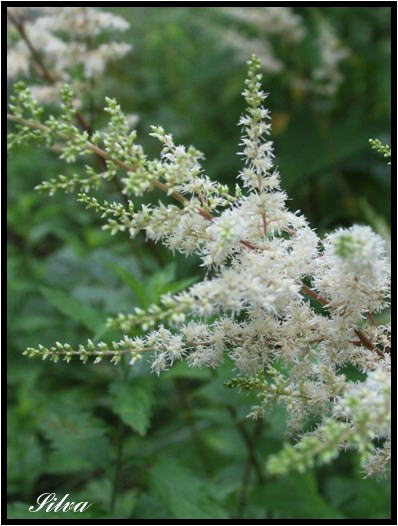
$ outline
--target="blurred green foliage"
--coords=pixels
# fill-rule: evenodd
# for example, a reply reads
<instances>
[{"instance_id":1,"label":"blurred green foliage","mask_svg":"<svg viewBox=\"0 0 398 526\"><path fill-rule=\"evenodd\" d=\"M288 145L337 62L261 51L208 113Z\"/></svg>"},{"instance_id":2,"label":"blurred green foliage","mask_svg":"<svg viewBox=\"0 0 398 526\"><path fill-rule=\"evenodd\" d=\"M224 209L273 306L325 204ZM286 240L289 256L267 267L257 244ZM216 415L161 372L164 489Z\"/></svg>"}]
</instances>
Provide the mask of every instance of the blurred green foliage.
<instances>
[{"instance_id":1,"label":"blurred green foliage","mask_svg":"<svg viewBox=\"0 0 398 526\"><path fill-rule=\"evenodd\" d=\"M245 420L251 401L246 395L226 389L223 382L234 374L228 362L216 373L179 364L159 378L152 376L146 363L133 368L127 366L64 364L30 361L20 355L26 347L66 340L74 345L87 338L111 338L103 323L108 315L147 306L168 291L176 292L200 277L195 258L183 259L159 247L148 247L142 239L111 238L100 229L100 220L75 202L73 196L45 197L32 189L44 179L77 168L63 166L51 152L30 148L20 148L8 164L8 356L9 360L8 469L9 518L33 518L28 509L42 492L51 492L94 503L81 517L71 512L52 514L56 518L125 518L136 519L173 518L357 518L380 519L389 517L389 481L363 479L353 454L343 454L334 464L303 474L293 474L276 480L253 470L247 476L248 450L247 436L252 437L260 472L268 454L279 450L284 438L284 413L276 407L262 423ZM265 89L271 94L267 102L272 111L276 152L284 186L291 198L291 209L300 208L321 232L360 221L386 233L389 220L389 179L384 160L368 148L369 137L389 138L390 58L389 9L380 7L311 7L296 9L304 20L308 34L291 58L282 47L279 54L289 66L284 74L265 76ZM135 47L128 57L113 65L95 93L95 106L100 108L105 94L119 98L125 111L139 114L138 135L150 154L155 156L159 147L147 135L150 124L160 124L175 135L177 142L193 144L206 153L205 166L210 176L232 185L241 163L236 155L239 132L236 124L243 107L240 93L246 69L221 42L216 27L231 24L208 8L115 7L132 25L125 39ZM343 66L344 81L335 96L328 98L293 90L287 79L291 67L302 73L316 60L314 24L319 16L327 19L352 53ZM99 111L94 115L95 125L101 125L102 118ZM48 518L49 514L38 512L33 519ZM118 197L110 186L106 198Z\"/></svg>"}]
</instances>

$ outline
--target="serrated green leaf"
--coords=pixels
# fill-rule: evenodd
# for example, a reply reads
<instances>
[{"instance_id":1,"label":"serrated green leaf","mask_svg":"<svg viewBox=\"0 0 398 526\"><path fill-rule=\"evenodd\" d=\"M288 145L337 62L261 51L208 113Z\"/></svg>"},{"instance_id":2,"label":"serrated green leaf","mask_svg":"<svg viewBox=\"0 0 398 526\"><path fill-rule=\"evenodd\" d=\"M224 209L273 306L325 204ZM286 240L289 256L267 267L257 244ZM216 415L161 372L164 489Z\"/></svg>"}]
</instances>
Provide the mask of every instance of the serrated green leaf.
<instances>
[{"instance_id":1,"label":"serrated green leaf","mask_svg":"<svg viewBox=\"0 0 398 526\"><path fill-rule=\"evenodd\" d=\"M140 381L134 380L129 383L126 381L120 381L114 382L110 385L111 405L114 412L119 415L123 422L129 426L142 436L146 434L150 424L150 420L153 402L152 381Z\"/></svg>"},{"instance_id":2,"label":"serrated green leaf","mask_svg":"<svg viewBox=\"0 0 398 526\"><path fill-rule=\"evenodd\" d=\"M166 518L191 519L227 519L228 515L218 502L213 499L211 487L206 479L202 479L185 467L179 464L175 459L165 457L159 460L151 470L150 475L150 483L151 487L168 510L171 515Z\"/></svg>"},{"instance_id":3,"label":"serrated green leaf","mask_svg":"<svg viewBox=\"0 0 398 526\"><path fill-rule=\"evenodd\" d=\"M72 440L92 439L97 438L105 433L105 426L100 420L91 416L88 412L79 410L77 407L75 409L55 411L57 410L50 410L40 419L40 427L45 433L48 439L52 441L57 447Z\"/></svg>"},{"instance_id":4,"label":"serrated green leaf","mask_svg":"<svg viewBox=\"0 0 398 526\"><path fill-rule=\"evenodd\" d=\"M50 473L67 473L77 470L89 470L104 467L109 460L110 453L109 442L105 435L106 427L101 420L92 416L88 411L84 411L71 404L65 403L65 406L49 407L40 419L39 426L45 437L49 440L52 451L49 456L48 462L45 467L46 471ZM95 448L92 447L95 441Z\"/></svg>"}]
</instances>

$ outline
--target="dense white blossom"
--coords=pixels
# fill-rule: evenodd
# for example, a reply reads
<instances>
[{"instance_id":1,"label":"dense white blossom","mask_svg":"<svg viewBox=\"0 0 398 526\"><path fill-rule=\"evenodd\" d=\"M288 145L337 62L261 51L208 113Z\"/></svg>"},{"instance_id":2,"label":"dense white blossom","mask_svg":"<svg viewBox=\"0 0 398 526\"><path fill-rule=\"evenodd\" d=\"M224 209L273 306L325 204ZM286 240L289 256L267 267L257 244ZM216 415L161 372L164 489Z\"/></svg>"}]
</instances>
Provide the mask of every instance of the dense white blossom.
<instances>
[{"instance_id":1,"label":"dense white blossom","mask_svg":"<svg viewBox=\"0 0 398 526\"><path fill-rule=\"evenodd\" d=\"M334 407L334 415L351 423L354 428L358 428L358 432L363 431L368 434L373 438L383 439L384 438L390 438L391 431L390 424L390 418L391 410L390 406L391 394L391 378L388 370L382 368L378 368L373 371L369 371L366 381L348 384L343 396L338 400Z\"/></svg>"},{"instance_id":2,"label":"dense white blossom","mask_svg":"<svg viewBox=\"0 0 398 526\"><path fill-rule=\"evenodd\" d=\"M387 254L385 241L368 227L356 225L348 229L340 229L328 235L323 241L324 251L318 261L317 273L314 279L314 284L317 290L328 299L333 311L343 317L350 317L354 320L360 318L363 313L381 310L386 307L386 300L389 292L390 266Z\"/></svg>"},{"instance_id":3,"label":"dense white blossom","mask_svg":"<svg viewBox=\"0 0 398 526\"><path fill-rule=\"evenodd\" d=\"M152 135L162 144L159 159L149 159L145 154L119 105L112 99L107 99L108 127L90 136L74 124L73 93L67 88L62 89L63 114L41 121L42 110L27 89L19 84L11 106L12 118L17 124L17 132L10 136L10 145L29 140L42 141L51 146L56 137L65 142L60 156L69 162L93 152L105 159L107 170L98 173L88 166L83 176L59 177L41 184L40 189L53 193L58 190L88 192L123 171L122 190L128 202L101 203L94 197L81 192L78 199L99 213L112 234L124 232L133 237L141 230L153 241L162 242L172 250L199 256L206 276L183 292L163 295L158 304L118 315L108 320L109 326L125 335L113 344L91 342L76 349L58 342L52 347L27 348L26 355L58 360L61 356L68 361L76 355L85 363L91 356L97 362L108 356L117 364L126 354L132 364L145 355L152 355L152 370L159 374L179 360L186 360L189 365L215 367L227 358L232 360L238 375L230 385L254 390L258 400L250 415L257 418L263 416L276 401L287 408L289 433L298 441L269 459L268 468L272 473L283 473L292 468L302 470L319 462L331 461L343 447L353 447L360 452L363 469L369 474L381 472L388 462L390 415L389 402L390 328L388 323L378 325L376 315L388 307L390 269L384 240L368 227L357 225L330 233L321 240L301 214L289 212L276 167L270 133L270 113L262 106L267 95L262 91L258 60L254 57L249 61L249 74L243 92L248 108L239 122L243 129L239 152L245 164L238 176L243 183L232 192L226 187L210 180L203 172L201 161L204 157L197 149L174 144L173 138L160 127L153 127ZM164 191L176 204L144 204L138 210L130 199L153 188ZM363 382L353 382L345 372L348 365L366 376ZM134 339L129 334L138 326L147 334ZM303 434L310 422L314 430Z\"/></svg>"}]
</instances>

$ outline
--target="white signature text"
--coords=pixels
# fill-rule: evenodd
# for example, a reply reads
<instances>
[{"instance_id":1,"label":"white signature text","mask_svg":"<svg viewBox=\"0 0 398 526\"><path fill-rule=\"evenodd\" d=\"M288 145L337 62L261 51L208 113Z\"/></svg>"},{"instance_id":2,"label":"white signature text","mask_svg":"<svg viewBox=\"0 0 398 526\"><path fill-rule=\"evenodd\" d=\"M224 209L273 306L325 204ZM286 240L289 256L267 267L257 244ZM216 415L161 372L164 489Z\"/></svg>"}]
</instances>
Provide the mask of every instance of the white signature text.
<instances>
[{"instance_id":1,"label":"white signature text","mask_svg":"<svg viewBox=\"0 0 398 526\"><path fill-rule=\"evenodd\" d=\"M68 500L69 494L65 494L59 501L55 493L42 493L37 499L37 507L33 506L28 507L30 512L37 512L41 510L48 512L60 512L58 511L66 512L70 511L77 512L83 512L87 510L92 504L85 501L75 503L75 502Z\"/></svg>"}]
</instances>

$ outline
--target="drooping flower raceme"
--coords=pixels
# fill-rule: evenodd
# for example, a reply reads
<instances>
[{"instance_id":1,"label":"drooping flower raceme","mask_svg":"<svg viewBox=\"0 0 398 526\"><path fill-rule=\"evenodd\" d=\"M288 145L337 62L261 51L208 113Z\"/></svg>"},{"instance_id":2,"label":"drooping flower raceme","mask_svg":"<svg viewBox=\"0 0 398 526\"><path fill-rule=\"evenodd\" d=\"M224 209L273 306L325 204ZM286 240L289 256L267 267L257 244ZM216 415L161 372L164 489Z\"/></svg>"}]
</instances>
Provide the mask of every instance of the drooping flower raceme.
<instances>
[{"instance_id":1,"label":"drooping flower raceme","mask_svg":"<svg viewBox=\"0 0 398 526\"><path fill-rule=\"evenodd\" d=\"M335 458L341 448L354 447L360 452L364 469L368 474L384 471L389 457L389 379L390 361L389 324L378 325L375 316L388 306L389 282L389 264L384 241L367 226L340 229L320 239L302 215L288 210L274 159L269 112L263 106L266 95L262 90L258 59L249 60L249 73L243 93L248 109L241 119L242 134L240 153L244 162L234 191L207 178L201 165L203 155L194 148L175 145L172 136L155 126L152 134L163 145L159 159L149 159L138 144L119 105L112 99L107 100L106 110L110 115L109 127L91 135L80 129L74 118L73 94L68 87L62 91L63 110L60 116L41 119L42 110L26 88L20 84L12 101L10 119L16 123L16 131L10 135L10 145L32 140L56 147L68 163L90 153L102 157L107 167L100 173L91 168L69 180L62 176L43 183L39 189L51 192L80 190L79 200L100 214L111 233L123 232L133 237L142 230L148 238L184 254L198 254L207 276L180 294L165 294L157 304L108 319L108 326L122 333L120 341L94 343L90 341L76 349L65 343L26 349L26 356L70 360L77 355L84 363L93 358L97 363L108 356L116 364L126 355L132 364L145 356L151 356L153 372L160 373L182 359L192 367L203 366L215 368L228 357L239 373L228 385L254 391L259 401L250 413L253 418L262 417L274 403L283 403L289 415L289 430L297 441L269 459L268 468L272 473L282 473L292 468L300 469ZM175 200L175 204L142 205L137 210L133 202L100 202L88 193L116 175L123 173L121 181L122 194L130 199L156 187ZM363 382L351 381L347 367L353 367L366 376ZM132 337L131 333L137 325L147 332L142 337ZM311 432L302 433L310 420L317 423Z\"/></svg>"}]
</instances>

